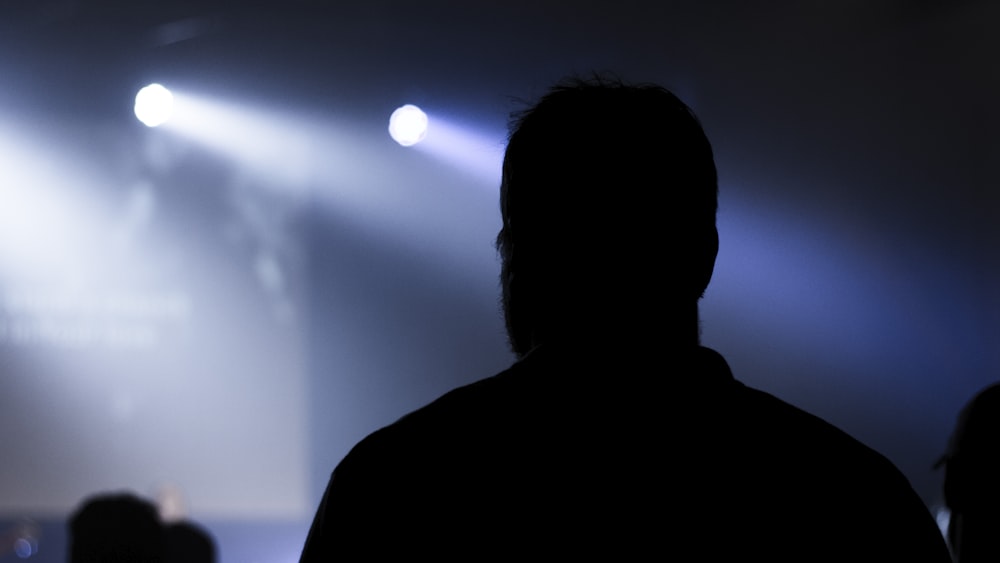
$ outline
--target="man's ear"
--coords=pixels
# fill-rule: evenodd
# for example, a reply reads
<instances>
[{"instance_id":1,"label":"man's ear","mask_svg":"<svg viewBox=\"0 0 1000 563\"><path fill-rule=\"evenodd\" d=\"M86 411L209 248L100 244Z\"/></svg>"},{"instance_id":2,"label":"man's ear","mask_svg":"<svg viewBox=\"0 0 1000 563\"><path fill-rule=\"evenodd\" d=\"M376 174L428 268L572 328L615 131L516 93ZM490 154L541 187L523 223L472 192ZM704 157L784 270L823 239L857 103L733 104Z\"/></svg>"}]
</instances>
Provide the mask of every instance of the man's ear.
<instances>
[{"instance_id":1,"label":"man's ear","mask_svg":"<svg viewBox=\"0 0 1000 563\"><path fill-rule=\"evenodd\" d=\"M698 269L698 298L702 297L710 282L714 271L714 267L718 253L719 247L719 239L717 227L713 226L710 233L703 240L703 246L699 250L699 255L696 266Z\"/></svg>"}]
</instances>

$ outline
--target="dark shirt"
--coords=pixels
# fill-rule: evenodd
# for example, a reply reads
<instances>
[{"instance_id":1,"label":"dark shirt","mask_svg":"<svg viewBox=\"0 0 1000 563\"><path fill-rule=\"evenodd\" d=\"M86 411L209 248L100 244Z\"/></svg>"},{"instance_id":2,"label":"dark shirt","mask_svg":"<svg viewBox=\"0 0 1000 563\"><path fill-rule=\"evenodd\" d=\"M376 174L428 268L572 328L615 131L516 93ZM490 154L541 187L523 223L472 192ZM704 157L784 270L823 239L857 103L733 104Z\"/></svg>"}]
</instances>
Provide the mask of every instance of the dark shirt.
<instances>
[{"instance_id":1,"label":"dark shirt","mask_svg":"<svg viewBox=\"0 0 1000 563\"><path fill-rule=\"evenodd\" d=\"M949 563L948 551L935 522L904 476L884 457L815 416L735 380L722 356L704 347L670 357L632 356L581 358L579 354L540 347L502 373L452 391L360 441L334 471L306 541L301 561L420 559L472 560L605 557L665 560L860 561Z\"/></svg>"}]
</instances>

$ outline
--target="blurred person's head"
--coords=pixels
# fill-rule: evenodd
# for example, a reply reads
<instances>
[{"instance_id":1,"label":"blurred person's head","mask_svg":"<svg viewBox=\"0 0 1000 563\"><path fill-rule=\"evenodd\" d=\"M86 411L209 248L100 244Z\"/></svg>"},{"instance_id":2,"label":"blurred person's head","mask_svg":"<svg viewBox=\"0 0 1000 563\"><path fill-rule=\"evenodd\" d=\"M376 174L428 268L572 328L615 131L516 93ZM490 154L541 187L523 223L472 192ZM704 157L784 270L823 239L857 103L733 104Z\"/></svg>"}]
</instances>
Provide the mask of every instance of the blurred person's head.
<instances>
[{"instance_id":1,"label":"blurred person's head","mask_svg":"<svg viewBox=\"0 0 1000 563\"><path fill-rule=\"evenodd\" d=\"M164 533L167 563L216 563L216 546L212 535L204 528L192 522L184 520L170 523L165 526Z\"/></svg>"},{"instance_id":2,"label":"blurred person's head","mask_svg":"<svg viewBox=\"0 0 1000 563\"><path fill-rule=\"evenodd\" d=\"M163 530L156 507L153 503L126 492L98 494L85 499L71 516L69 522L69 563L164 563Z\"/></svg>"},{"instance_id":3,"label":"blurred person's head","mask_svg":"<svg viewBox=\"0 0 1000 563\"><path fill-rule=\"evenodd\" d=\"M948 539L957 563L1000 562L1000 383L990 386L977 393L962 410L950 440L948 450L941 462L944 468L944 493L945 503L950 512Z\"/></svg>"}]
</instances>

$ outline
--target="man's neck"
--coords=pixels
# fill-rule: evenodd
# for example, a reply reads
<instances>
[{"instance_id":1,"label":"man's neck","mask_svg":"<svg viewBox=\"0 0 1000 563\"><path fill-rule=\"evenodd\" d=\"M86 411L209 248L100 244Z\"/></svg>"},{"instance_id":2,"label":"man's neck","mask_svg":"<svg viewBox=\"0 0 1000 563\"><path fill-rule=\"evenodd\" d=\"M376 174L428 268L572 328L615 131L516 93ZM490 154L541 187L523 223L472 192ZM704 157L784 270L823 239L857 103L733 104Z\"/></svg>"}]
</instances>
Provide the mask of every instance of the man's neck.
<instances>
[{"instance_id":1,"label":"man's neck","mask_svg":"<svg viewBox=\"0 0 1000 563\"><path fill-rule=\"evenodd\" d=\"M685 323L676 322L668 323L666 319L656 319L648 318L642 322L633 319L627 322L620 320L600 324L595 327L593 323L567 327L563 330L533 333L532 348L549 343L563 348L569 347L593 354L599 353L604 350L610 351L631 350L634 354L646 350L660 354L677 352L694 349L700 346L700 325L695 307L693 323L689 316Z\"/></svg>"}]
</instances>

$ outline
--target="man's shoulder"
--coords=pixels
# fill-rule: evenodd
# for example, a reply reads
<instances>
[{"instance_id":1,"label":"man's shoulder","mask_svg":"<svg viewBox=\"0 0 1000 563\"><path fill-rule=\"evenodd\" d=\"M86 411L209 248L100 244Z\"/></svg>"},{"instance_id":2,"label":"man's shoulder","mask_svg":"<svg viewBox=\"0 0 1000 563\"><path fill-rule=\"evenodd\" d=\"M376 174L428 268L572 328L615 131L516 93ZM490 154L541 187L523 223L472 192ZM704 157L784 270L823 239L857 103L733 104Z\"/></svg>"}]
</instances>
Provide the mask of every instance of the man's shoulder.
<instances>
[{"instance_id":1,"label":"man's shoulder","mask_svg":"<svg viewBox=\"0 0 1000 563\"><path fill-rule=\"evenodd\" d=\"M762 432L769 432L773 435L787 435L795 438L801 448L835 452L845 450L854 451L861 455L882 457L877 452L838 426L815 414L782 399L764 390L740 384L741 407L755 421L751 426ZM808 435L812 440L803 440ZM835 450L829 451L832 446Z\"/></svg>"},{"instance_id":2,"label":"man's shoulder","mask_svg":"<svg viewBox=\"0 0 1000 563\"><path fill-rule=\"evenodd\" d=\"M701 348L702 363L714 376L715 381L724 381L727 385L716 385L710 393L708 418L715 415L724 422L725 430L773 455L795 457L821 456L828 458L840 457L882 465L888 461L884 456L834 424L819 416L761 389L746 385L734 377L727 362L719 353L707 348Z\"/></svg>"},{"instance_id":3,"label":"man's shoulder","mask_svg":"<svg viewBox=\"0 0 1000 563\"><path fill-rule=\"evenodd\" d=\"M519 409L515 402L523 402L530 386L527 376L516 364L491 376L451 389L432 401L402 416L395 421L374 431L359 442L344 460L350 461L356 458L382 457L388 455L405 455L409 451L426 450L436 443L456 439L474 432L486 432L491 428L503 427L503 420Z\"/></svg>"},{"instance_id":4,"label":"man's shoulder","mask_svg":"<svg viewBox=\"0 0 1000 563\"><path fill-rule=\"evenodd\" d=\"M734 381L730 395L719 408L728 411L729 420L720 434L726 443L718 459L740 466L727 474L742 480L735 488L737 495L748 494L753 497L755 488L761 491L759 500L770 505L765 514L780 517L806 547L838 536L843 545L831 551L844 554L841 548L868 545L872 560L912 560L947 561L947 551L933 519L907 478L889 458L829 421L762 390Z\"/></svg>"},{"instance_id":5,"label":"man's shoulder","mask_svg":"<svg viewBox=\"0 0 1000 563\"><path fill-rule=\"evenodd\" d=\"M770 458L772 464L787 468L789 472L802 471L828 475L837 481L851 487L864 487L866 482L876 487L888 482L909 486L904 476L886 456L826 419L757 388L739 384L739 399L734 408L734 416L743 421L733 429L764 458Z\"/></svg>"},{"instance_id":6,"label":"man's shoulder","mask_svg":"<svg viewBox=\"0 0 1000 563\"><path fill-rule=\"evenodd\" d=\"M640 432L662 436L666 444L682 434L688 438L726 442L737 451L754 448L771 464L811 465L834 472L849 467L882 473L895 471L895 466L880 453L828 421L763 390L746 385L735 379L721 354L703 347L695 357L694 370L686 375L695 385L676 385L649 386L637 393L637 380L622 384L614 379L627 377L623 373L601 375L597 387L579 358L564 362L560 356L538 354L517 362L495 374L451 390L367 436L351 451L355 456L372 456L381 451L442 447L455 440L508 441L514 436L524 438L553 424L592 428L591 418L598 418L615 432ZM584 400L590 403L585 409L579 406ZM605 365L597 371L606 371L612 369Z\"/></svg>"}]
</instances>

